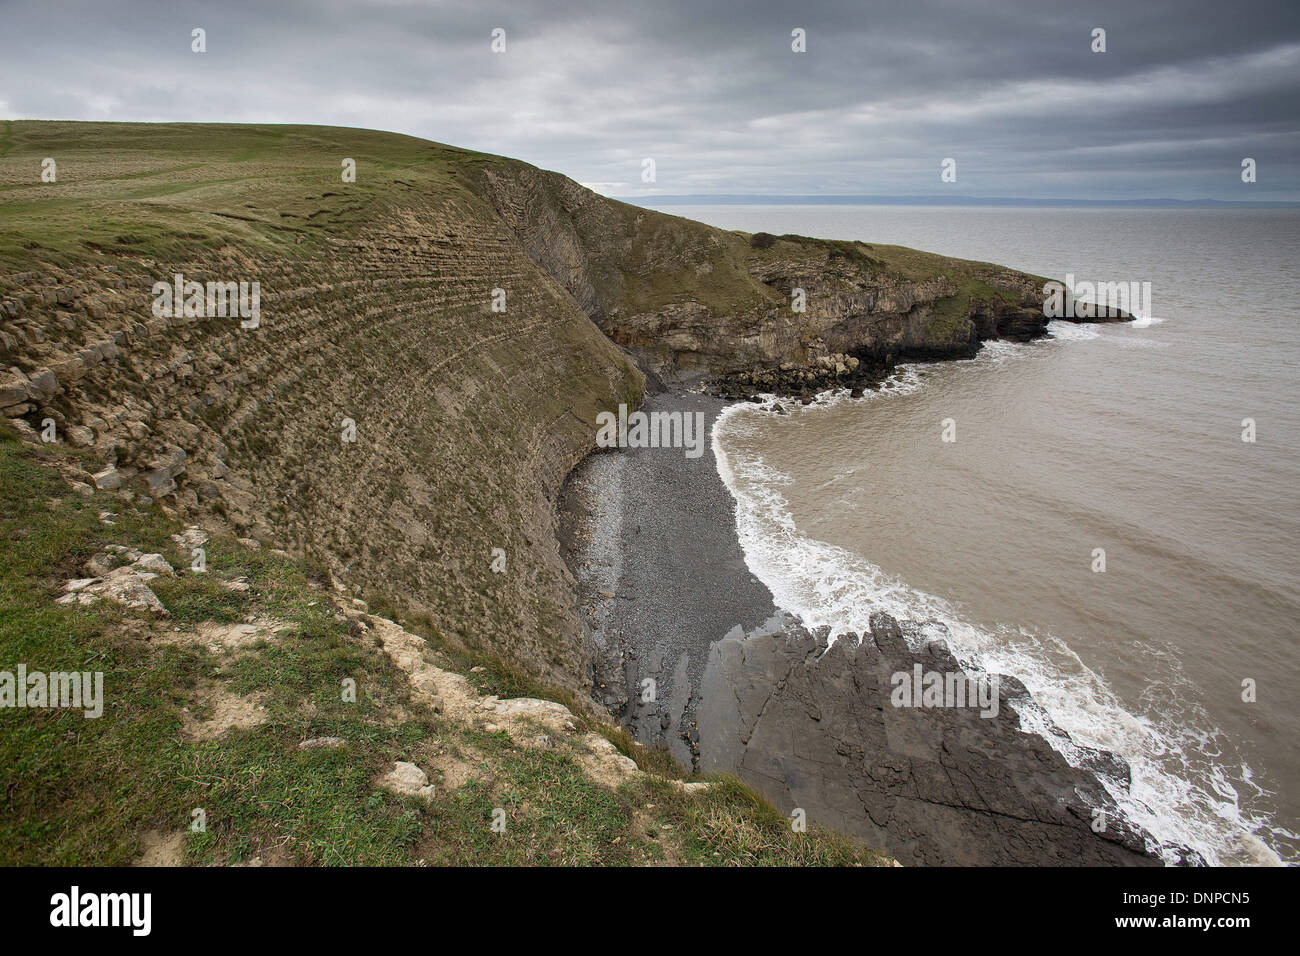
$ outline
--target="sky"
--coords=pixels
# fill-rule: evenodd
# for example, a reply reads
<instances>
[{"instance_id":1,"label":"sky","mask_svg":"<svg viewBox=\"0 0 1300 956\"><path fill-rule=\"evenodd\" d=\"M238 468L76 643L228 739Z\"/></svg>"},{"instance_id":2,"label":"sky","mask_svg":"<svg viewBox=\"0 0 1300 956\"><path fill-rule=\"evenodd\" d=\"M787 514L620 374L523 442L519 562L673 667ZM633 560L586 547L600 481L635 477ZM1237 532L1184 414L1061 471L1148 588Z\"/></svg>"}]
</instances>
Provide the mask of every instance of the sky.
<instances>
[{"instance_id":1,"label":"sky","mask_svg":"<svg viewBox=\"0 0 1300 956\"><path fill-rule=\"evenodd\" d=\"M686 194L960 196L1095 199L1151 198L1300 201L1300 0L1017 0L802 0L798 2L659 0L542 3L531 0L219 0L0 0L0 118L329 124L384 129L509 156L563 173L608 195L645 199ZM1245 158L1255 159L1255 183L1241 181ZM205 30L206 53L192 52L195 28ZM1105 30L1105 52L1093 52L1096 28ZM942 181L945 159L954 160L955 181ZM504 30L504 51L493 51L493 30ZM793 50L795 29L804 31L806 51Z\"/></svg>"}]
</instances>

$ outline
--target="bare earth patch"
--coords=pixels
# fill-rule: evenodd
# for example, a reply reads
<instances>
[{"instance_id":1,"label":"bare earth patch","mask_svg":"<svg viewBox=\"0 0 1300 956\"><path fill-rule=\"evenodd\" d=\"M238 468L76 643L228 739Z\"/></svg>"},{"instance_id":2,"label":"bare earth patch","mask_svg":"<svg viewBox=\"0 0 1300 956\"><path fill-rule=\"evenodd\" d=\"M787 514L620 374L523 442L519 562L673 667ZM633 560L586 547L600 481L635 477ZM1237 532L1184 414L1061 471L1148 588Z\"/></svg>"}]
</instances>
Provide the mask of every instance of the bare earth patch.
<instances>
[{"instance_id":1,"label":"bare earth patch","mask_svg":"<svg viewBox=\"0 0 1300 956\"><path fill-rule=\"evenodd\" d=\"M136 861L135 866L154 867L172 867L184 865L183 851L185 835L183 831L177 831L171 834L164 834L158 831L148 831L141 836L143 851L142 856Z\"/></svg>"},{"instance_id":2,"label":"bare earth patch","mask_svg":"<svg viewBox=\"0 0 1300 956\"><path fill-rule=\"evenodd\" d=\"M162 633L155 639L156 643L167 645L179 645L202 646L214 653L237 652L248 648L262 640L271 641L280 633L293 629L293 625L272 619L259 619L250 623L226 624L210 621L201 622L195 630L176 630Z\"/></svg>"},{"instance_id":3,"label":"bare earth patch","mask_svg":"<svg viewBox=\"0 0 1300 956\"><path fill-rule=\"evenodd\" d=\"M294 856L288 849L286 843L269 846L256 855L242 862L231 864L236 867L288 867L296 865Z\"/></svg>"},{"instance_id":4,"label":"bare earth patch","mask_svg":"<svg viewBox=\"0 0 1300 956\"><path fill-rule=\"evenodd\" d=\"M453 754L444 754L429 763L429 775L441 792L447 792L456 790L478 777L478 771L470 764Z\"/></svg>"},{"instance_id":5,"label":"bare earth patch","mask_svg":"<svg viewBox=\"0 0 1300 956\"><path fill-rule=\"evenodd\" d=\"M198 707L210 712L211 716L201 720L193 716L192 712L186 711L183 717L182 735L191 740L200 741L215 740L231 729L248 729L264 722L268 717L259 697L242 697L218 686L200 689Z\"/></svg>"}]
</instances>

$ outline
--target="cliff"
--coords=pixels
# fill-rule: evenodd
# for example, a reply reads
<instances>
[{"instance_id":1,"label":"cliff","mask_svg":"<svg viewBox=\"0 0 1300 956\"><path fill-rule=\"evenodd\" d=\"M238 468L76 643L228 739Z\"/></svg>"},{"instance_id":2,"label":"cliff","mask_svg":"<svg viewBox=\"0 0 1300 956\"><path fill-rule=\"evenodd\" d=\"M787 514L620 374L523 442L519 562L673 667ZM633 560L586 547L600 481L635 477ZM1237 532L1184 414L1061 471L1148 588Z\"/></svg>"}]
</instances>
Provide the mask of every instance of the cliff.
<instances>
[{"instance_id":1,"label":"cliff","mask_svg":"<svg viewBox=\"0 0 1300 956\"><path fill-rule=\"evenodd\" d=\"M905 358L939 358L972 355L981 340L1000 337L1027 339L1044 333L1042 279L987 263L969 262L890 245L730 232L604 198L557 174L511 163L482 168L482 192L519 238L530 257L561 284L605 335L634 355L643 368L664 379L744 380L769 386L797 382L799 372L828 385L823 369L846 357L871 364ZM842 368L839 375L847 383L855 378Z\"/></svg>"},{"instance_id":2,"label":"cliff","mask_svg":"<svg viewBox=\"0 0 1300 956\"><path fill-rule=\"evenodd\" d=\"M318 127L5 122L0 140L0 410L29 440L53 423L52 437L83 455L83 481L220 530L307 557L393 614L420 619L440 638L494 655L556 685L583 690L590 680L568 572L556 544L553 499L567 472L593 445L596 413L642 396L646 377L769 385L781 377L797 386L852 379L858 368L908 355L965 355L987 336L1029 337L1042 331L1040 277L890 246L734 233L602 198L565 178L521 163L388 133ZM259 284L261 310L255 328L231 315L156 315L154 286L179 274L187 281ZM46 159L54 161L55 182L41 181ZM804 290L805 310L791 309L796 289ZM349 159L355 163L354 183L341 175Z\"/></svg>"}]
</instances>

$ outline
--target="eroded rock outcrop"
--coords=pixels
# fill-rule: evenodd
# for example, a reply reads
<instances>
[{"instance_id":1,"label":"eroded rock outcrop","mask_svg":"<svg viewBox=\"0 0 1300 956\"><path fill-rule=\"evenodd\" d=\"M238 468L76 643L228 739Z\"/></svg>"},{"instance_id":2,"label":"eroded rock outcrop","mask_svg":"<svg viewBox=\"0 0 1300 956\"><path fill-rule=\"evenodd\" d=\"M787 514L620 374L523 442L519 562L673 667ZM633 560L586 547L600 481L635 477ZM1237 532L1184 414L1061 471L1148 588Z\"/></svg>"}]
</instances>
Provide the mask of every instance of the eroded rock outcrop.
<instances>
[{"instance_id":1,"label":"eroded rock outcrop","mask_svg":"<svg viewBox=\"0 0 1300 956\"><path fill-rule=\"evenodd\" d=\"M483 191L535 261L562 285L609 338L631 351L648 371L663 379L707 378L733 387L741 377L795 371L801 374L778 376L774 386L786 390L870 382L868 372L907 358L946 358L972 355L982 340L994 338L1025 340L1044 334L1043 279L987 263L959 260L892 246L785 236L758 243L751 237L605 199L558 175L529 167L483 172ZM846 356L865 363L861 370L834 371Z\"/></svg>"},{"instance_id":2,"label":"eroded rock outcrop","mask_svg":"<svg viewBox=\"0 0 1300 956\"><path fill-rule=\"evenodd\" d=\"M1126 822L1114 800L1089 768L1074 768L1040 736L1022 731L1017 707L1031 704L1026 690L1015 678L999 677L997 707L953 706L893 706L893 676L920 666L926 673L963 674L962 668L940 640L926 640L921 626L875 613L869 634L842 636L830 642L826 628L814 634L792 623L747 635L733 635L713 645L697 714L701 767L738 772L786 810L801 807L809 819L874 842L905 865L1157 865L1154 839ZM1127 773L1121 757L1095 752L1111 774ZM1167 847L1185 862L1199 862L1193 852Z\"/></svg>"},{"instance_id":3,"label":"eroded rock outcrop","mask_svg":"<svg viewBox=\"0 0 1300 956\"><path fill-rule=\"evenodd\" d=\"M95 148L106 126L16 123L12 150L0 163L9 201L33 203L32 220L13 220L14 247L31 230L18 260L0 253L0 407L18 435L35 444L46 438L86 453L76 482L162 505L190 521L312 557L338 579L423 619L453 640L493 652L553 683L580 688L584 669L581 634L552 530L551 497L575 462L592 446L596 412L642 390L640 371L595 327L566 290L532 260L509 228L479 195L444 172L448 164L473 163L476 155L404 137L341 130L264 134L265 151L253 159L223 152L221 136L184 127L110 127L122 147L105 158ZM258 281L261 324L247 329L238 317L155 313L153 286L179 274L192 281ZM55 149L86 156L73 190L83 199L60 225L64 253L49 250L50 226L39 209L57 190L24 179L24 164ZM370 170L351 190L338 187L338 157L369 149L411 157L412 170ZM161 212L121 185L156 173L177 187ZM334 186L302 187L302 175L313 166L333 171ZM160 150L187 171L174 182L156 163ZM506 573L492 572L494 548L504 553ZM492 311L493 289L505 291L505 311ZM105 217L118 224L109 238L96 232Z\"/></svg>"}]
</instances>

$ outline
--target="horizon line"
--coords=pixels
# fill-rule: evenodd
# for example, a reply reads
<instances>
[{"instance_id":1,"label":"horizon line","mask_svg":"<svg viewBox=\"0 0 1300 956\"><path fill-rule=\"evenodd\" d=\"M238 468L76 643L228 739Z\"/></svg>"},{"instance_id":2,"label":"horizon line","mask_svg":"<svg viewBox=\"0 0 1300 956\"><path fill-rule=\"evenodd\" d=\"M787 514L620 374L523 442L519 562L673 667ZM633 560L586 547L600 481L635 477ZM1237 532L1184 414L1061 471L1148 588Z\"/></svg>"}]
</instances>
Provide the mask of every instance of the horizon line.
<instances>
[{"instance_id":1,"label":"horizon line","mask_svg":"<svg viewBox=\"0 0 1300 956\"><path fill-rule=\"evenodd\" d=\"M1234 207L1255 208L1300 207L1300 200L1240 200L1151 198L1129 199L1093 199L1010 197L943 196L932 195L892 196L850 194L837 195L759 194L702 194L639 195L629 196L606 195L606 198L641 206L654 205L943 205L1068 207L1073 206L1124 207Z\"/></svg>"}]
</instances>

